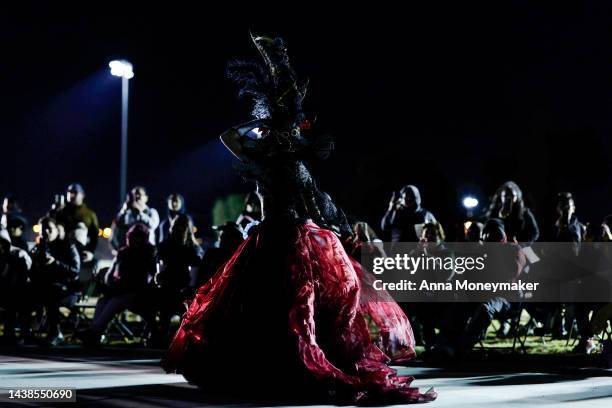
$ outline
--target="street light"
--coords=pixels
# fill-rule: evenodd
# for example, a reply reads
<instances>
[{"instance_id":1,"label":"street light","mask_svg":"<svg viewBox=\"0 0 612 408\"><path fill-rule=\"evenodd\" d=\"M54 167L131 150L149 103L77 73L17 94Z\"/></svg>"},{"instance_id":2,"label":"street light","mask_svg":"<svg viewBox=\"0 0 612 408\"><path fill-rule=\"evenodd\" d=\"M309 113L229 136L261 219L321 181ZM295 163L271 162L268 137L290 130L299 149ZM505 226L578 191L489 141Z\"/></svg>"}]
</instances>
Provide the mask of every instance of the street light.
<instances>
[{"instance_id":1,"label":"street light","mask_svg":"<svg viewBox=\"0 0 612 408\"><path fill-rule=\"evenodd\" d=\"M478 202L479 203L477 199L471 196L466 196L463 200L463 206L467 209L469 210L474 208L478 206Z\"/></svg>"},{"instance_id":2,"label":"street light","mask_svg":"<svg viewBox=\"0 0 612 408\"><path fill-rule=\"evenodd\" d=\"M124 202L127 192L127 166L128 134L128 107L129 85L129 79L134 78L133 65L126 60L113 60L108 64L112 75L122 78L122 111L121 134L121 148L120 171L120 205Z\"/></svg>"},{"instance_id":3,"label":"street light","mask_svg":"<svg viewBox=\"0 0 612 408\"><path fill-rule=\"evenodd\" d=\"M467 211L467 216L468 218L472 218L473 214L473 210L478 206L479 202L475 197L471 196L468 195L463 198L462 203L464 207Z\"/></svg>"}]
</instances>

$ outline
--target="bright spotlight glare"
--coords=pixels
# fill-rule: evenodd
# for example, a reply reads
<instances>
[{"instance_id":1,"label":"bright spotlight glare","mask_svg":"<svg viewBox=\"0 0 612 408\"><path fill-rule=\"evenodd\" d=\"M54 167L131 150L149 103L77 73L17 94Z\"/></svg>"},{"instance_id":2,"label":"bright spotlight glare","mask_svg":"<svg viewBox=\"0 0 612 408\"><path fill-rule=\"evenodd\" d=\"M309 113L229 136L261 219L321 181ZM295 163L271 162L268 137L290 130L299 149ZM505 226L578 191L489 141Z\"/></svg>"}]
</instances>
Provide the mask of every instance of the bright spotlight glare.
<instances>
[{"instance_id":1,"label":"bright spotlight glare","mask_svg":"<svg viewBox=\"0 0 612 408\"><path fill-rule=\"evenodd\" d=\"M111 70L111 74L115 76L126 78L126 79L130 79L134 77L133 67L132 64L125 60L114 60L109 63L109 67Z\"/></svg>"},{"instance_id":2,"label":"bright spotlight glare","mask_svg":"<svg viewBox=\"0 0 612 408\"><path fill-rule=\"evenodd\" d=\"M478 206L478 201L476 198L469 196L468 196L463 199L463 205L466 209L470 209L474 208Z\"/></svg>"}]
</instances>

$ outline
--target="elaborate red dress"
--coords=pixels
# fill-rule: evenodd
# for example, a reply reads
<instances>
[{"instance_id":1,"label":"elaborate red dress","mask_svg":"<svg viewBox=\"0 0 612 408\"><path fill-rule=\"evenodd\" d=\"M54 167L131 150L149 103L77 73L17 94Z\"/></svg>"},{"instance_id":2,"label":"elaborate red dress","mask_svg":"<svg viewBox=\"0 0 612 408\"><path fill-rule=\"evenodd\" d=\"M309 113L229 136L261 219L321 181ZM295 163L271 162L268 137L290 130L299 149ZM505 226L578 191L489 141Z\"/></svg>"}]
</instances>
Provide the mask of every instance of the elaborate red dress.
<instances>
[{"instance_id":1,"label":"elaborate red dress","mask_svg":"<svg viewBox=\"0 0 612 408\"><path fill-rule=\"evenodd\" d=\"M414 402L425 402L436 398L436 392L420 393L418 389L410 386L413 377L398 376L395 370L387 366L391 358L372 342L364 314L368 314L378 327L380 342L403 361L414 356L412 332L408 320L397 304L390 299L370 298L361 302L362 289L356 268L362 275L359 264L349 258L335 234L310 222L295 221L288 226L285 222L266 225L248 238L219 272L199 290L185 316L163 363L166 370L181 373L191 382L210 392L265 396L334 397L338 400L362 400Z\"/></svg>"},{"instance_id":2,"label":"elaborate red dress","mask_svg":"<svg viewBox=\"0 0 612 408\"><path fill-rule=\"evenodd\" d=\"M422 402L435 399L435 392L422 393L410 385L413 377L399 376L388 364L392 357L403 360L414 356L414 342L408 320L393 300L377 297L368 282L368 275L351 260L330 228L347 224L333 215L338 212L328 195L319 191L303 161L308 159L326 157L334 145L326 138L304 138L300 131L309 129L309 122L305 121L301 106L307 86L299 83L291 67L283 39L252 36L253 43L262 57L263 65L238 61L231 64L227 74L240 85L240 93L253 99L256 120L232 129L222 136L225 144L243 160L245 175L258 182L262 196L265 219L221 269L197 292L163 361L166 371L182 373L190 382L201 387L205 392L232 396L272 398L276 400L291 397L303 402L322 398L335 401ZM377 345L371 340L364 312L377 327ZM362 289L360 275L366 283Z\"/></svg>"}]
</instances>

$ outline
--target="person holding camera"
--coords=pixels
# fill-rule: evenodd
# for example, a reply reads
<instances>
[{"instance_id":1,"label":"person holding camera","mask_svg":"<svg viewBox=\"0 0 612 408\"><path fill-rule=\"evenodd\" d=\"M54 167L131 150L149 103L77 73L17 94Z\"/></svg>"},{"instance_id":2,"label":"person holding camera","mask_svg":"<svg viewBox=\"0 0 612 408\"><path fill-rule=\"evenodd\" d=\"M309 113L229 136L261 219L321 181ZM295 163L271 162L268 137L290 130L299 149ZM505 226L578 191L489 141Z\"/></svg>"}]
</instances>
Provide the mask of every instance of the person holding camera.
<instances>
[{"instance_id":1,"label":"person holding camera","mask_svg":"<svg viewBox=\"0 0 612 408\"><path fill-rule=\"evenodd\" d=\"M153 246L156 243L155 232L160 223L160 218L157 210L148 206L148 196L145 188L141 186L137 186L132 189L129 194L119 213L117 215L113 223L113 229L111 243L112 248L117 251L126 244L126 235L130 228L136 224L141 224L147 227L149 234L149 241Z\"/></svg>"},{"instance_id":2,"label":"person holding camera","mask_svg":"<svg viewBox=\"0 0 612 408\"><path fill-rule=\"evenodd\" d=\"M85 190L79 183L73 183L67 187L65 196L66 202L64 206L58 210L55 218L60 224L64 225L66 236L71 237L75 236L75 230L80 229L84 225L86 229L85 241L81 240L82 245L77 244L80 248L81 259L83 263L92 263L94 259L99 237L99 222L96 213L88 207L85 201Z\"/></svg>"},{"instance_id":3,"label":"person holding camera","mask_svg":"<svg viewBox=\"0 0 612 408\"><path fill-rule=\"evenodd\" d=\"M436 219L433 214L421 206L421 196L418 188L413 185L406 185L397 193L394 191L387 211L381 221L381 228L391 242L418 242L420 238L418 227L428 223L436 224Z\"/></svg>"}]
</instances>

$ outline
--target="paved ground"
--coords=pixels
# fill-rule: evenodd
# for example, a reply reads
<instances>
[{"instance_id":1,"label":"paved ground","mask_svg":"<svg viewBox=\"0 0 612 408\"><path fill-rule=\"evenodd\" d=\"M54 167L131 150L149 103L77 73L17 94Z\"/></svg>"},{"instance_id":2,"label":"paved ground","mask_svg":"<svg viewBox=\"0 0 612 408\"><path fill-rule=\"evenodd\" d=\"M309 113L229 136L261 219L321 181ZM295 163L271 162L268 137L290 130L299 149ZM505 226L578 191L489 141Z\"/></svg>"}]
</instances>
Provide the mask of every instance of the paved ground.
<instances>
[{"instance_id":1,"label":"paved ground","mask_svg":"<svg viewBox=\"0 0 612 408\"><path fill-rule=\"evenodd\" d=\"M58 352L32 350L26 354L10 351L0 352L0 388L23 387L73 387L77 389L78 404L60 404L60 406L157 408L168 407L246 406L254 404L207 400L196 388L185 383L181 376L164 374L158 366L160 352L137 349L117 349L88 352L76 348L62 350ZM568 358L506 358L502 361L486 361L447 368L439 368L415 366L398 368L402 372L417 376L416 385L425 389L433 385L439 393L438 400L426 406L435 407L552 407L566 406L577 407L612 407L612 370L589 368L576 368L575 362ZM0 403L0 406L41 406L36 404ZM237 367L237 371L248 372L248 368Z\"/></svg>"}]
</instances>

